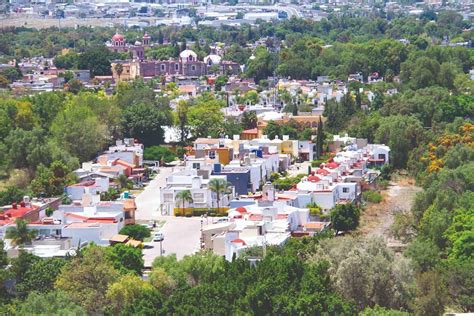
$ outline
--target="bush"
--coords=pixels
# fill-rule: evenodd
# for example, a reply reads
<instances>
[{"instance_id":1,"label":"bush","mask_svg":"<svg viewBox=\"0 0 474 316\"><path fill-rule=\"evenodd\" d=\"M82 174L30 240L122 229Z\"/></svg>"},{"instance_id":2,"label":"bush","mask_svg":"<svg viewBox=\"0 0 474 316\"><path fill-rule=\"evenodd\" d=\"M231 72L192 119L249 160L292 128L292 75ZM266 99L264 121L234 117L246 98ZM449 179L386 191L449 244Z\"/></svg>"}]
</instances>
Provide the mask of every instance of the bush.
<instances>
[{"instance_id":1,"label":"bush","mask_svg":"<svg viewBox=\"0 0 474 316\"><path fill-rule=\"evenodd\" d=\"M377 180L377 188L381 190L384 190L388 188L389 184L389 180Z\"/></svg>"},{"instance_id":2,"label":"bush","mask_svg":"<svg viewBox=\"0 0 474 316\"><path fill-rule=\"evenodd\" d=\"M143 239L151 236L150 229L142 225L135 224L133 225L128 225L122 228L119 233L125 235L127 235L133 239L143 241Z\"/></svg>"},{"instance_id":3,"label":"bush","mask_svg":"<svg viewBox=\"0 0 474 316\"><path fill-rule=\"evenodd\" d=\"M379 192L370 190L368 191L363 192L363 199L371 203L379 203L381 202L383 198L381 194Z\"/></svg>"},{"instance_id":4,"label":"bush","mask_svg":"<svg viewBox=\"0 0 474 316\"><path fill-rule=\"evenodd\" d=\"M151 160L160 161L164 160L167 163L173 161L177 158L176 154L173 152L168 148L160 146L152 146L150 147L146 147L144 151L144 159L147 160Z\"/></svg>"}]
</instances>

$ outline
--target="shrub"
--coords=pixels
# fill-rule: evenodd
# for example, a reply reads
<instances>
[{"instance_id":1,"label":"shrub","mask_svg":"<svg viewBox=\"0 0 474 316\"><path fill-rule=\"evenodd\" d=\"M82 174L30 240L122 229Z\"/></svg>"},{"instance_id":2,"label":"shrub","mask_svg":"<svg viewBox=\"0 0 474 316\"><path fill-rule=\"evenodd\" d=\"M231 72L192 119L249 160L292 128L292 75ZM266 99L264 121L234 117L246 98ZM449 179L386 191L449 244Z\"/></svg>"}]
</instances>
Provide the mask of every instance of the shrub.
<instances>
[{"instance_id":1,"label":"shrub","mask_svg":"<svg viewBox=\"0 0 474 316\"><path fill-rule=\"evenodd\" d=\"M121 229L119 233L125 235L127 235L133 239L143 241L143 239L151 236L150 231L151 230L142 225L135 224L133 225L129 225L125 226Z\"/></svg>"},{"instance_id":2,"label":"shrub","mask_svg":"<svg viewBox=\"0 0 474 316\"><path fill-rule=\"evenodd\" d=\"M378 180L377 183L377 188L381 189L382 190L383 190L387 189L389 184L389 180Z\"/></svg>"},{"instance_id":3,"label":"shrub","mask_svg":"<svg viewBox=\"0 0 474 316\"><path fill-rule=\"evenodd\" d=\"M371 203L379 203L381 202L383 198L381 194L379 192L370 190L368 191L363 192L363 199Z\"/></svg>"},{"instance_id":4,"label":"shrub","mask_svg":"<svg viewBox=\"0 0 474 316\"><path fill-rule=\"evenodd\" d=\"M149 160L161 161L163 160L167 163L173 161L177 158L176 154L174 153L169 149L165 147L159 146L152 146L150 147L146 147L144 151L144 159Z\"/></svg>"}]
</instances>

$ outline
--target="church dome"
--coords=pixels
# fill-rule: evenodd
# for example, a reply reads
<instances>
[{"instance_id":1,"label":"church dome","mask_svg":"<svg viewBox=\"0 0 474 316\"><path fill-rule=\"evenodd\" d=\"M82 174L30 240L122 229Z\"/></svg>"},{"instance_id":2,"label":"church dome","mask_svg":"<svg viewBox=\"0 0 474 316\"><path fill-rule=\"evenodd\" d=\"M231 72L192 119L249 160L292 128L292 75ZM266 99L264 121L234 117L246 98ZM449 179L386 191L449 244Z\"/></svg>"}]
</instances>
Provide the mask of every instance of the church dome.
<instances>
[{"instance_id":1,"label":"church dome","mask_svg":"<svg viewBox=\"0 0 474 316\"><path fill-rule=\"evenodd\" d=\"M222 58L218 55L212 54L210 55L209 55L204 58L204 62L209 65L219 65L220 63Z\"/></svg>"},{"instance_id":2,"label":"church dome","mask_svg":"<svg viewBox=\"0 0 474 316\"><path fill-rule=\"evenodd\" d=\"M194 51L187 49L183 51L182 51L179 56L180 56L181 60L186 61L184 60L190 61L197 60L197 55Z\"/></svg>"},{"instance_id":3,"label":"church dome","mask_svg":"<svg viewBox=\"0 0 474 316\"><path fill-rule=\"evenodd\" d=\"M117 41L124 41L124 39L123 35L122 35L118 33L117 33L112 37L112 41L116 42Z\"/></svg>"}]
</instances>

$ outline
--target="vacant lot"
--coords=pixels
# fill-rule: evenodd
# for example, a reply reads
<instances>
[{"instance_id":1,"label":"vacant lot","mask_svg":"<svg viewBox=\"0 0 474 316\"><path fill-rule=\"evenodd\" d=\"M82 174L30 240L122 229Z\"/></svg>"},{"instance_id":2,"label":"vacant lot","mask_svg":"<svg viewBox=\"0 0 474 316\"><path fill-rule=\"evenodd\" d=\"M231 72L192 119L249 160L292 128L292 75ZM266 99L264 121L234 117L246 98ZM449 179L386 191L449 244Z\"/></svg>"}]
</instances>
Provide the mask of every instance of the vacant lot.
<instances>
[{"instance_id":1,"label":"vacant lot","mask_svg":"<svg viewBox=\"0 0 474 316\"><path fill-rule=\"evenodd\" d=\"M395 180L391 181L387 190L382 191L383 201L378 204L368 204L361 217L361 221L359 231L363 236L381 236L386 240L388 244L395 244L399 243L390 236L389 230L394 221L394 215L398 212L407 211L411 209L416 193L420 192L422 189L414 185L414 180L406 177L397 177Z\"/></svg>"}]
</instances>

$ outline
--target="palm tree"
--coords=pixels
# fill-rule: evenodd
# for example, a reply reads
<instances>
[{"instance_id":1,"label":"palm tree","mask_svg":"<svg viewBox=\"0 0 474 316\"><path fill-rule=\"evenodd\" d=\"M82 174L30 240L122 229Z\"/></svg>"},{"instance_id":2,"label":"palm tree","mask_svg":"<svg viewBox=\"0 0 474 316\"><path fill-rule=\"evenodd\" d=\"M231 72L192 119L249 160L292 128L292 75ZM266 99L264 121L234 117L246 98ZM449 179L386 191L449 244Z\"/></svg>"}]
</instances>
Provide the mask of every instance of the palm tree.
<instances>
[{"instance_id":1,"label":"palm tree","mask_svg":"<svg viewBox=\"0 0 474 316\"><path fill-rule=\"evenodd\" d=\"M209 188L212 192L216 193L217 209L217 213L219 213L219 207L221 194L224 194L229 193L230 189L230 183L224 179L222 179L214 178L209 181Z\"/></svg>"},{"instance_id":2,"label":"palm tree","mask_svg":"<svg viewBox=\"0 0 474 316\"><path fill-rule=\"evenodd\" d=\"M116 182L120 189L122 189L126 188L130 186L130 181L126 175L122 174L117 178L116 177Z\"/></svg>"},{"instance_id":3,"label":"palm tree","mask_svg":"<svg viewBox=\"0 0 474 316\"><path fill-rule=\"evenodd\" d=\"M13 244L16 245L30 244L32 240L36 237L38 231L34 230L28 230L27 225L27 221L21 219L17 219L15 223L16 223L16 227L12 227L7 229L6 236L6 238L11 239Z\"/></svg>"},{"instance_id":4,"label":"palm tree","mask_svg":"<svg viewBox=\"0 0 474 316\"><path fill-rule=\"evenodd\" d=\"M190 190L184 190L177 193L175 198L178 204L180 200L182 204L182 212L184 216L184 212L185 202L191 203L193 202L192 195Z\"/></svg>"},{"instance_id":5,"label":"palm tree","mask_svg":"<svg viewBox=\"0 0 474 316\"><path fill-rule=\"evenodd\" d=\"M120 81L120 77L123 72L123 65L120 63L118 63L114 65L114 69L118 76L118 81Z\"/></svg>"}]
</instances>

